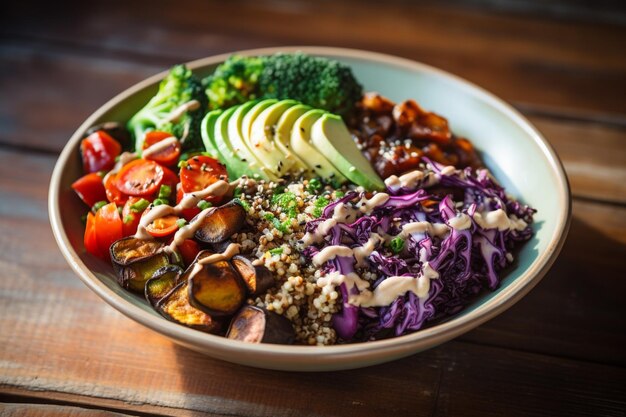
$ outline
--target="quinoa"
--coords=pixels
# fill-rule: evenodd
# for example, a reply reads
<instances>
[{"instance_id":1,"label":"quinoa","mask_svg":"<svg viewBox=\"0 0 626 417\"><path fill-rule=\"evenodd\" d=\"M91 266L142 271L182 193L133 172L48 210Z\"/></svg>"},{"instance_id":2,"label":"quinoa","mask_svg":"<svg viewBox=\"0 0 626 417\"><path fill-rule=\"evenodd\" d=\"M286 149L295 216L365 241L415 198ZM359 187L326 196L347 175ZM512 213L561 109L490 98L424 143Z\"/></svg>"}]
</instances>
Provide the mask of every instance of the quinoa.
<instances>
[{"instance_id":1,"label":"quinoa","mask_svg":"<svg viewBox=\"0 0 626 417\"><path fill-rule=\"evenodd\" d=\"M319 217L324 206L348 191L347 187L335 188L329 185L321 185L319 181L303 179L283 185L272 182L259 181L253 186L249 186L236 196L247 210L247 228L232 236L233 241L240 244L242 253L250 256L252 260L265 266L274 274L276 285L257 298L247 300L248 304L266 308L284 316L292 322L295 330L297 343L309 345L328 345L336 343L337 335L332 326L332 315L340 310L339 294L331 288L317 286L317 280L323 275L301 252L305 223Z\"/></svg>"}]
</instances>

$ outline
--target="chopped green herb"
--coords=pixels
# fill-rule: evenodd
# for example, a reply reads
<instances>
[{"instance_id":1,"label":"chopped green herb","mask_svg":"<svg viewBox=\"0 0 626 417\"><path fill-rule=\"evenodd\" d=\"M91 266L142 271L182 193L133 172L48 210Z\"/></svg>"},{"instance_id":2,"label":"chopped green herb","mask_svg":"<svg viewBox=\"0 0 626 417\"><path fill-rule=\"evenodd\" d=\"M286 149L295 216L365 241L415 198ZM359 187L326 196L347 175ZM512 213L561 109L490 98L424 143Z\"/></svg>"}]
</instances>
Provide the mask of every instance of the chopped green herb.
<instances>
[{"instance_id":1,"label":"chopped green herb","mask_svg":"<svg viewBox=\"0 0 626 417\"><path fill-rule=\"evenodd\" d=\"M170 197L172 189L169 185L162 184L164 185L161 185L158 196L159 199L167 199Z\"/></svg>"},{"instance_id":2,"label":"chopped green herb","mask_svg":"<svg viewBox=\"0 0 626 417\"><path fill-rule=\"evenodd\" d=\"M144 211L149 205L150 204L148 200L142 198L138 201L134 203L130 206L130 211L132 212L139 213Z\"/></svg>"},{"instance_id":3,"label":"chopped green herb","mask_svg":"<svg viewBox=\"0 0 626 417\"><path fill-rule=\"evenodd\" d=\"M345 193L342 191L335 191L335 195L337 199L341 198L345 196Z\"/></svg>"},{"instance_id":4,"label":"chopped green herb","mask_svg":"<svg viewBox=\"0 0 626 417\"><path fill-rule=\"evenodd\" d=\"M395 237L397 238L392 239L389 246L392 251L393 252L397 254L401 252L403 250L405 242L402 238L398 237Z\"/></svg>"},{"instance_id":5,"label":"chopped green herb","mask_svg":"<svg viewBox=\"0 0 626 417\"><path fill-rule=\"evenodd\" d=\"M120 216L121 216L123 212L123 208L122 206L118 206L117 209L118 212Z\"/></svg>"},{"instance_id":6,"label":"chopped green herb","mask_svg":"<svg viewBox=\"0 0 626 417\"><path fill-rule=\"evenodd\" d=\"M184 227L187 223L187 221L185 219L181 218L179 219L178 219L176 223L177 223L178 228L180 228Z\"/></svg>"},{"instance_id":7,"label":"chopped green herb","mask_svg":"<svg viewBox=\"0 0 626 417\"><path fill-rule=\"evenodd\" d=\"M272 204L277 204L289 218L294 218L298 215L297 206L297 202L295 194L291 192L286 192L279 194L274 194L272 197Z\"/></svg>"},{"instance_id":8,"label":"chopped green herb","mask_svg":"<svg viewBox=\"0 0 626 417\"><path fill-rule=\"evenodd\" d=\"M153 206L166 205L169 203L166 199L158 198L152 202Z\"/></svg>"},{"instance_id":9,"label":"chopped green herb","mask_svg":"<svg viewBox=\"0 0 626 417\"><path fill-rule=\"evenodd\" d=\"M91 209L93 213L96 213L99 209L108 204L108 202L106 201L98 201L93 205Z\"/></svg>"},{"instance_id":10,"label":"chopped green herb","mask_svg":"<svg viewBox=\"0 0 626 417\"><path fill-rule=\"evenodd\" d=\"M311 178L308 183L307 190L311 193L316 193L320 190L322 189L323 185L321 181L317 178Z\"/></svg>"},{"instance_id":11,"label":"chopped green herb","mask_svg":"<svg viewBox=\"0 0 626 417\"><path fill-rule=\"evenodd\" d=\"M197 203L197 207L201 209L202 210L208 209L208 208L212 207L212 203L208 202L204 200L202 200Z\"/></svg>"},{"instance_id":12,"label":"chopped green herb","mask_svg":"<svg viewBox=\"0 0 626 417\"><path fill-rule=\"evenodd\" d=\"M320 197L319 197L315 200L314 205L313 216L317 218L321 216L323 214L323 210L330 202L331 201L323 196L322 196Z\"/></svg>"},{"instance_id":13,"label":"chopped green herb","mask_svg":"<svg viewBox=\"0 0 626 417\"><path fill-rule=\"evenodd\" d=\"M188 164L186 160L180 160L178 164L178 168L185 168Z\"/></svg>"},{"instance_id":14,"label":"chopped green herb","mask_svg":"<svg viewBox=\"0 0 626 417\"><path fill-rule=\"evenodd\" d=\"M233 201L234 202L241 205L247 213L250 209L250 205L244 200L242 200L238 198L234 198Z\"/></svg>"},{"instance_id":15,"label":"chopped green herb","mask_svg":"<svg viewBox=\"0 0 626 417\"><path fill-rule=\"evenodd\" d=\"M129 214L129 215L124 216L123 221L124 224L128 224L134 221L134 216L133 214Z\"/></svg>"},{"instance_id":16,"label":"chopped green herb","mask_svg":"<svg viewBox=\"0 0 626 417\"><path fill-rule=\"evenodd\" d=\"M275 255L279 255L283 253L284 249L281 247L277 247L279 248L270 249L269 252L270 254Z\"/></svg>"},{"instance_id":17,"label":"chopped green herb","mask_svg":"<svg viewBox=\"0 0 626 417\"><path fill-rule=\"evenodd\" d=\"M234 198L238 198L242 195L243 191L244 190L240 187L236 187L233 193Z\"/></svg>"},{"instance_id":18,"label":"chopped green herb","mask_svg":"<svg viewBox=\"0 0 626 417\"><path fill-rule=\"evenodd\" d=\"M265 213L263 217L267 220L271 220L275 217L273 213Z\"/></svg>"}]
</instances>

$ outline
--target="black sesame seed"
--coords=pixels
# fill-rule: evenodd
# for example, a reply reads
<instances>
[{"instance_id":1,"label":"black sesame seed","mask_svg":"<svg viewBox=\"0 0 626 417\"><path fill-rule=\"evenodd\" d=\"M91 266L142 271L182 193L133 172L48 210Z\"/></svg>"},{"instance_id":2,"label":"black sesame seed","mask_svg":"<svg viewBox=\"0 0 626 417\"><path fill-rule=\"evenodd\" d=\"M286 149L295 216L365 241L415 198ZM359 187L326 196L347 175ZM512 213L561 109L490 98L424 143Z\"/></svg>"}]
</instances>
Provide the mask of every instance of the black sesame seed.
<instances>
[{"instance_id":1,"label":"black sesame seed","mask_svg":"<svg viewBox=\"0 0 626 417\"><path fill-rule=\"evenodd\" d=\"M322 168L320 164L316 164L315 167L319 169L321 169Z\"/></svg>"}]
</instances>

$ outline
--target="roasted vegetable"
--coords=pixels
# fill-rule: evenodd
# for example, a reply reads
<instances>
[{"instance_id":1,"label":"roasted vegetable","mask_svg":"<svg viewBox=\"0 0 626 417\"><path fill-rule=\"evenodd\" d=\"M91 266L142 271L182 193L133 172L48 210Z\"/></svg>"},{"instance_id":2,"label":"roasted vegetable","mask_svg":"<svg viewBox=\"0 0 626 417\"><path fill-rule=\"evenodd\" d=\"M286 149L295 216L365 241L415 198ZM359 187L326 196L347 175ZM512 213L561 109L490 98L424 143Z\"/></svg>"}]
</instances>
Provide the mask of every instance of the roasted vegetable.
<instances>
[{"instance_id":1,"label":"roasted vegetable","mask_svg":"<svg viewBox=\"0 0 626 417\"><path fill-rule=\"evenodd\" d=\"M221 329L221 322L202 311L192 306L189 302L189 283L186 281L182 281L162 299L158 302L155 307L158 312L171 321L199 330L210 333L218 333Z\"/></svg>"},{"instance_id":2,"label":"roasted vegetable","mask_svg":"<svg viewBox=\"0 0 626 417\"><path fill-rule=\"evenodd\" d=\"M145 283L145 296L148 301L153 307L175 287L180 282L183 271L178 265L168 265L157 270L149 280Z\"/></svg>"},{"instance_id":3,"label":"roasted vegetable","mask_svg":"<svg viewBox=\"0 0 626 417\"><path fill-rule=\"evenodd\" d=\"M195 307L213 316L225 316L234 314L241 306L245 302L246 292L245 284L228 261L219 261L206 265L194 264L193 269L188 279L189 285L189 295L190 303Z\"/></svg>"},{"instance_id":4,"label":"roasted vegetable","mask_svg":"<svg viewBox=\"0 0 626 417\"><path fill-rule=\"evenodd\" d=\"M120 286L131 291L143 293L145 289L145 284L147 280L151 278L156 271L170 263L169 258L163 250L164 244L159 241L138 239L131 236L119 240L113 243L110 248L110 254L113 266L117 276Z\"/></svg>"},{"instance_id":5,"label":"roasted vegetable","mask_svg":"<svg viewBox=\"0 0 626 417\"><path fill-rule=\"evenodd\" d=\"M244 306L232 320L226 336L230 339L253 343L291 344L295 341L295 332L291 323L288 319L276 313L254 306Z\"/></svg>"},{"instance_id":6,"label":"roasted vegetable","mask_svg":"<svg viewBox=\"0 0 626 417\"><path fill-rule=\"evenodd\" d=\"M269 269L261 265L253 265L252 261L246 257L241 255L237 255L232 258L231 262L244 281L251 296L257 296L275 285L275 281L273 276Z\"/></svg>"},{"instance_id":7,"label":"roasted vegetable","mask_svg":"<svg viewBox=\"0 0 626 417\"><path fill-rule=\"evenodd\" d=\"M195 234L195 237L202 242L211 243L219 243L225 241L233 234L239 231L245 222L246 213L242 206L235 202L231 202L216 208L203 219L201 225Z\"/></svg>"}]
</instances>

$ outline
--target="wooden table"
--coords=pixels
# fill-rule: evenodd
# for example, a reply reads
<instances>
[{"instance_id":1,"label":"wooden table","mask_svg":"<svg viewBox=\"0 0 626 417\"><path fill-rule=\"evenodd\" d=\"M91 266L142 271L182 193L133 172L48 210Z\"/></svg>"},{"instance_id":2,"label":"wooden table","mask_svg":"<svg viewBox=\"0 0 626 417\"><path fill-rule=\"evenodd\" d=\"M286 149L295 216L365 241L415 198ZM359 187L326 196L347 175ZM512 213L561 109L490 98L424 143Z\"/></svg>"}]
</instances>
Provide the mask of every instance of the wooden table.
<instances>
[{"instance_id":1,"label":"wooden table","mask_svg":"<svg viewBox=\"0 0 626 417\"><path fill-rule=\"evenodd\" d=\"M22 0L3 5L0 29L0 397L0 410L8 415L105 415L113 411L126 414L270 416L337 415L368 416L494 415L626 415L626 28L615 24L552 19L535 15L413 5L408 2L383 7L383 2L278 1L270 2L170 2L155 0L116 5L109 2L27 4ZM244 367L214 360L177 346L121 315L88 290L69 269L50 233L46 203L49 178L57 156L74 129L104 101L143 78L179 62L239 49L293 44L355 47L399 55L440 67L485 87L514 105L542 131L562 157L573 189L573 216L570 235L558 260L539 286L506 313L452 342L400 361L360 370L317 374L275 372Z\"/></svg>"}]
</instances>

